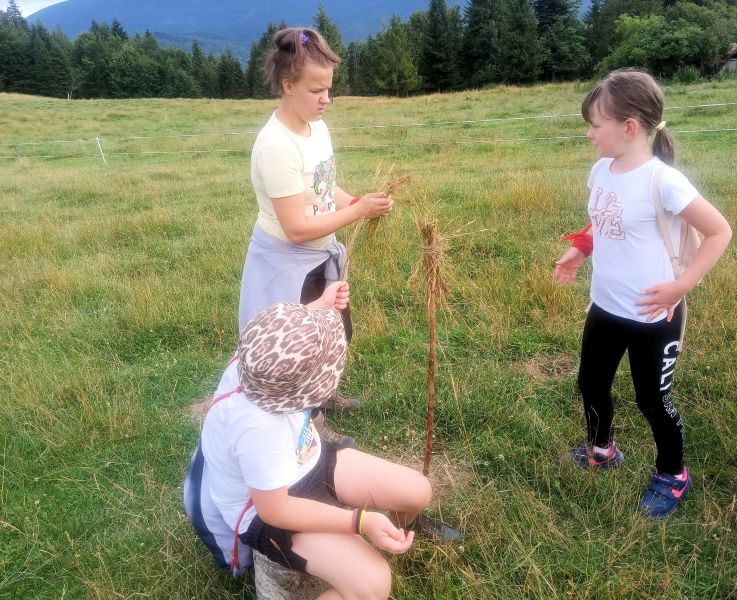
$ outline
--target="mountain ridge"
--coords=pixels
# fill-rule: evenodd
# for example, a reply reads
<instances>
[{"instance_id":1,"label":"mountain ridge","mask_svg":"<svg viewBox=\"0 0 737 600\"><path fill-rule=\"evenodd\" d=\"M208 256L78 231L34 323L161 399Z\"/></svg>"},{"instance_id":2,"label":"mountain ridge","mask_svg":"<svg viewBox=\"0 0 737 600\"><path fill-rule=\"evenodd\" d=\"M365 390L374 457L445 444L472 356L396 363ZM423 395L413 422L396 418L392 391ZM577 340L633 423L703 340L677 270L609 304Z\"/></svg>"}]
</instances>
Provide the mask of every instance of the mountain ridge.
<instances>
[{"instance_id":1,"label":"mountain ridge","mask_svg":"<svg viewBox=\"0 0 737 600\"><path fill-rule=\"evenodd\" d=\"M307 2L303 0L281 0L277 3L262 1L232 0L159 0L152 2L141 0L67 0L35 12L27 19L32 22L39 21L52 31L58 25L72 39L88 29L93 21L110 23L116 18L130 35L150 30L161 44L190 48L192 40L197 39L206 50L221 54L227 46L242 59L247 57L252 43L258 40L269 24L284 21L290 26L311 26L319 5L318 0ZM374 35L395 13L405 20L414 12L427 10L428 0L355 0L349 3L342 0L323 0L323 5L328 16L339 28L346 44ZM463 4L465 0L449 1L449 5Z\"/></svg>"}]
</instances>

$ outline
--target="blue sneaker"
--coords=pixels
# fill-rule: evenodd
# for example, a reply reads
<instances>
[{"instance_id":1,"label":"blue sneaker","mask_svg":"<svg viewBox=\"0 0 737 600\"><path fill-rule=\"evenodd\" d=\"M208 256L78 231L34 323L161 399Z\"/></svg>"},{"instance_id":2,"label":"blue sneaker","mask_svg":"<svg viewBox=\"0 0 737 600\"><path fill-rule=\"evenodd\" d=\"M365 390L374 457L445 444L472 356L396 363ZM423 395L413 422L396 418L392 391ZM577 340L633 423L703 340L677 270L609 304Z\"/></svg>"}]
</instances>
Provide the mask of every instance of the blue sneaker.
<instances>
[{"instance_id":1,"label":"blue sneaker","mask_svg":"<svg viewBox=\"0 0 737 600\"><path fill-rule=\"evenodd\" d=\"M688 471L684 466L686 480L681 480L673 475L656 472L652 479L649 487L643 496L640 503L640 511L652 518L659 519L666 518L677 509L680 502L693 487L692 480Z\"/></svg>"},{"instance_id":2,"label":"blue sneaker","mask_svg":"<svg viewBox=\"0 0 737 600\"><path fill-rule=\"evenodd\" d=\"M602 452L596 449L594 444L587 442L574 449L571 454L571 458L583 469L596 468L608 468L618 466L624 462L624 458L623 453L619 450L615 441L612 441L608 447L606 452Z\"/></svg>"}]
</instances>

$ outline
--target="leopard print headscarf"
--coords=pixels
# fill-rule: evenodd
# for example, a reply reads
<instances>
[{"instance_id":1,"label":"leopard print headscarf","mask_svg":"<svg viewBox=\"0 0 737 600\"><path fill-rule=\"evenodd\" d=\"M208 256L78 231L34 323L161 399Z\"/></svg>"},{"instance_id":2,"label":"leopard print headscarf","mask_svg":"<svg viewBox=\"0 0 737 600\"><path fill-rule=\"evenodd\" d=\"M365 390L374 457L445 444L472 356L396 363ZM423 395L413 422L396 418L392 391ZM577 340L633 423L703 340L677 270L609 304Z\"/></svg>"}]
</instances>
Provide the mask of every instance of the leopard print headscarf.
<instances>
[{"instance_id":1,"label":"leopard print headscarf","mask_svg":"<svg viewBox=\"0 0 737 600\"><path fill-rule=\"evenodd\" d=\"M280 303L271 306L254 317L243 329L240 336L238 352L238 373L242 390L254 404L269 412L295 412L317 407L329 398L336 389L345 363L346 343L342 320L337 310L312 310L300 304Z\"/></svg>"}]
</instances>

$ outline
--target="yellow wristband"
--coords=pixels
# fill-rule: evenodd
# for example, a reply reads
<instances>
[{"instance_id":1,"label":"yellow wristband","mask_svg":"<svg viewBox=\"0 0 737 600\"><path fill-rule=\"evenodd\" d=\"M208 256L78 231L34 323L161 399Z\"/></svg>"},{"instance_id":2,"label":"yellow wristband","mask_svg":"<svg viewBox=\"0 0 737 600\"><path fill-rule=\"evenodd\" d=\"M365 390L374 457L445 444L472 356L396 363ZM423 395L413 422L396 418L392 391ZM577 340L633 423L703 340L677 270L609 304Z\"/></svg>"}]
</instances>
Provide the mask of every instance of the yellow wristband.
<instances>
[{"instance_id":1,"label":"yellow wristband","mask_svg":"<svg viewBox=\"0 0 737 600\"><path fill-rule=\"evenodd\" d=\"M364 509L361 509L359 514L358 523L358 531L359 535L362 535L362 524L365 512Z\"/></svg>"}]
</instances>

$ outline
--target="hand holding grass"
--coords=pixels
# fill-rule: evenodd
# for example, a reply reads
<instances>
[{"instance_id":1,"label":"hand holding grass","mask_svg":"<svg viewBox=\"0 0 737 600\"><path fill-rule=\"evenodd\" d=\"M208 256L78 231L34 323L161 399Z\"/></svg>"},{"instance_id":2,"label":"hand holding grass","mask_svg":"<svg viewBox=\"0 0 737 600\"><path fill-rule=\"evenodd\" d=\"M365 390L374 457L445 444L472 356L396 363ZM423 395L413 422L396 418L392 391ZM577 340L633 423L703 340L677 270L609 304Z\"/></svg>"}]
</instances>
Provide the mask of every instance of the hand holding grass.
<instances>
[{"instance_id":1,"label":"hand holding grass","mask_svg":"<svg viewBox=\"0 0 737 600\"><path fill-rule=\"evenodd\" d=\"M363 218L374 218L388 215L391 211L393 207L393 199L391 195L384 192L374 192L363 195L358 201L358 204L362 211Z\"/></svg>"},{"instance_id":2,"label":"hand holding grass","mask_svg":"<svg viewBox=\"0 0 737 600\"><path fill-rule=\"evenodd\" d=\"M373 544L382 550L395 554L401 554L408 550L414 539L414 531L406 532L402 529L398 528L383 514L379 512L370 512L366 511L363 516L361 532L369 538Z\"/></svg>"}]
</instances>

